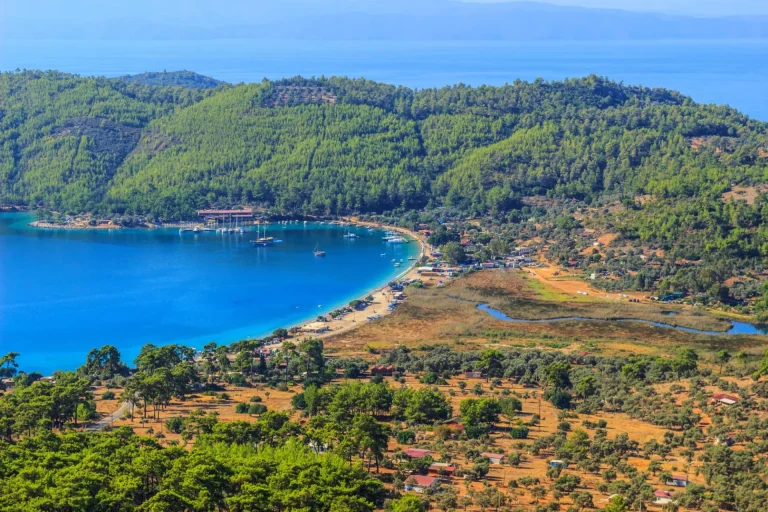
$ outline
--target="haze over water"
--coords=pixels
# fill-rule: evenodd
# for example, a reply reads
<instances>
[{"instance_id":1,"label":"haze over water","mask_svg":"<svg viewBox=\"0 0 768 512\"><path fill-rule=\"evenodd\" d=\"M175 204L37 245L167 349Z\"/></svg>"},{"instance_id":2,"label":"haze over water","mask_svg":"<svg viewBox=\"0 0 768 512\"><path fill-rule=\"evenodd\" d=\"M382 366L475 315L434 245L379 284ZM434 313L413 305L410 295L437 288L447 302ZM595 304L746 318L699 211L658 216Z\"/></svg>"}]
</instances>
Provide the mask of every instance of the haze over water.
<instances>
[{"instance_id":1,"label":"haze over water","mask_svg":"<svg viewBox=\"0 0 768 512\"><path fill-rule=\"evenodd\" d=\"M501 85L516 79L533 80L540 77L551 81L596 74L629 84L678 90L701 103L728 104L758 119L768 121L768 40L750 41L603 41L493 42L471 41L443 42L246 40L174 41L89 41L75 40L59 41L5 40L0 47L0 70L27 69L52 69L85 75L117 76L152 71L187 69L232 83L260 81L264 77L276 79L298 75L359 77L417 88L438 87L461 82L472 85Z\"/></svg>"},{"instance_id":2,"label":"haze over water","mask_svg":"<svg viewBox=\"0 0 768 512\"><path fill-rule=\"evenodd\" d=\"M255 237L255 231L240 235L178 233L178 229L93 231L37 230L28 227L29 214L0 214L0 353L21 352L20 369L48 373L58 369L73 369L82 364L89 349L106 344L116 345L128 363L134 359L143 343L181 343L198 348L211 341L226 343L271 333L275 329L307 320L345 304L392 279L407 267L407 258L418 254L420 244L389 245L381 240L382 232L351 227L361 238L354 240L343 239L343 227L315 224L271 225L268 234L285 242L268 247L254 247L248 242ZM311 252L317 243L328 255L317 259ZM391 259L404 260L401 268L395 268Z\"/></svg>"}]
</instances>

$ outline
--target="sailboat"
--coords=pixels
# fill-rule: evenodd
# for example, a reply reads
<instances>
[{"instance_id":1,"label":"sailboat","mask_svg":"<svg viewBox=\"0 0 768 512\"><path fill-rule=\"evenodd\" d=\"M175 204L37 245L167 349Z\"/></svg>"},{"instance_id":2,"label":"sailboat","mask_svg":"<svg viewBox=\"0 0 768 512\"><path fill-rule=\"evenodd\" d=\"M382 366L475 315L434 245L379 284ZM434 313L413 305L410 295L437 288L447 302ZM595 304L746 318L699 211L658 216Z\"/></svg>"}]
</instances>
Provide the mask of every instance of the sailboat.
<instances>
[{"instance_id":1,"label":"sailboat","mask_svg":"<svg viewBox=\"0 0 768 512\"><path fill-rule=\"evenodd\" d=\"M323 257L327 254L323 251L320 251L318 245L317 243L313 251L314 255L318 257Z\"/></svg>"},{"instance_id":2,"label":"sailboat","mask_svg":"<svg viewBox=\"0 0 768 512\"><path fill-rule=\"evenodd\" d=\"M344 233L342 238L353 239L359 238L357 234L350 232L348 228L346 228Z\"/></svg>"},{"instance_id":3,"label":"sailboat","mask_svg":"<svg viewBox=\"0 0 768 512\"><path fill-rule=\"evenodd\" d=\"M260 237L255 240L251 240L251 243L256 246L264 246L271 245L275 240L271 237L266 237L266 227L265 225L264 232L264 236ZM259 225L257 225L257 238L259 235Z\"/></svg>"}]
</instances>

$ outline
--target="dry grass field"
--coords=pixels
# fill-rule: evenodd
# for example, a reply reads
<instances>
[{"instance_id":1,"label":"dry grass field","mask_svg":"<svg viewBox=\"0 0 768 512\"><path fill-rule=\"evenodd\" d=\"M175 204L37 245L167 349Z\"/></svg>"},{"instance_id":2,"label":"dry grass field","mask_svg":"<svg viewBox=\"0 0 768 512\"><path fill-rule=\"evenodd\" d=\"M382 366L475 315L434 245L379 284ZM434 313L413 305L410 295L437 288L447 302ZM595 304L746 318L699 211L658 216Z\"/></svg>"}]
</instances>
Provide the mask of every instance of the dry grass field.
<instances>
[{"instance_id":1,"label":"dry grass field","mask_svg":"<svg viewBox=\"0 0 768 512\"><path fill-rule=\"evenodd\" d=\"M408 300L396 313L376 322L364 324L357 329L326 339L326 350L337 355L369 357L368 349L380 350L400 344L410 347L438 343L448 344L457 350L473 350L487 346L504 347L535 347L574 351L586 350L604 355L634 353L672 353L682 346L693 346L710 352L725 348L736 350L743 349L756 355L761 353L765 343L764 337L695 334L636 322L561 321L548 323L516 323L497 319L477 308L476 304L487 304L513 318L530 319L567 317L572 316L597 319L630 318L672 324L703 330L724 331L729 325L728 321L703 311L678 305L650 303L632 303L593 295L583 296L556 289L522 271L499 269L479 272L450 282L447 286L408 290Z\"/></svg>"}]
</instances>

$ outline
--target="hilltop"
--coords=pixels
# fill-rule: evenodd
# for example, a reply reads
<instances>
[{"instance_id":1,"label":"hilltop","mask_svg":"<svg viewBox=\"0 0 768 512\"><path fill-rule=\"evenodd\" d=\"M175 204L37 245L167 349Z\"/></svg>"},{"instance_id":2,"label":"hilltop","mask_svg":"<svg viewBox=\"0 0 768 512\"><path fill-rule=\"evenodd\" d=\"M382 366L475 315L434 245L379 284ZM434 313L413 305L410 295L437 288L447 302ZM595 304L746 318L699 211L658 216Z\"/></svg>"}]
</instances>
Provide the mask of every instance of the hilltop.
<instances>
[{"instance_id":1,"label":"hilltop","mask_svg":"<svg viewBox=\"0 0 768 512\"><path fill-rule=\"evenodd\" d=\"M170 72L148 72L132 75L124 75L115 79L150 86L177 86L198 89L203 89L214 88L225 83L210 77L189 71L183 70Z\"/></svg>"}]
</instances>

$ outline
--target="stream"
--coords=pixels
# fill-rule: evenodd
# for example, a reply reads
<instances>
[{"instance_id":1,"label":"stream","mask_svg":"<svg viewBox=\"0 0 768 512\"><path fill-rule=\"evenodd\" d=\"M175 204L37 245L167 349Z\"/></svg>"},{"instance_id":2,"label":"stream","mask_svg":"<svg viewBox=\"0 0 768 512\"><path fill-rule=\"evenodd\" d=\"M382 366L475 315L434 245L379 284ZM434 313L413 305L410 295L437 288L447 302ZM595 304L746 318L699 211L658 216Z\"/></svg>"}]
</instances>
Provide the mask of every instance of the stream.
<instances>
[{"instance_id":1,"label":"stream","mask_svg":"<svg viewBox=\"0 0 768 512\"><path fill-rule=\"evenodd\" d=\"M758 326L748 323L731 321L731 327L726 331L710 331L694 329L665 323L639 319L627 318L604 319L573 316L531 320L523 319L513 318L496 309L492 308L487 304L479 304L477 308L488 313L495 318L505 321L517 323L549 323L567 321L615 322L628 322L641 323L664 328L669 328L695 334L714 335L768 335L768 326Z\"/></svg>"}]
</instances>

